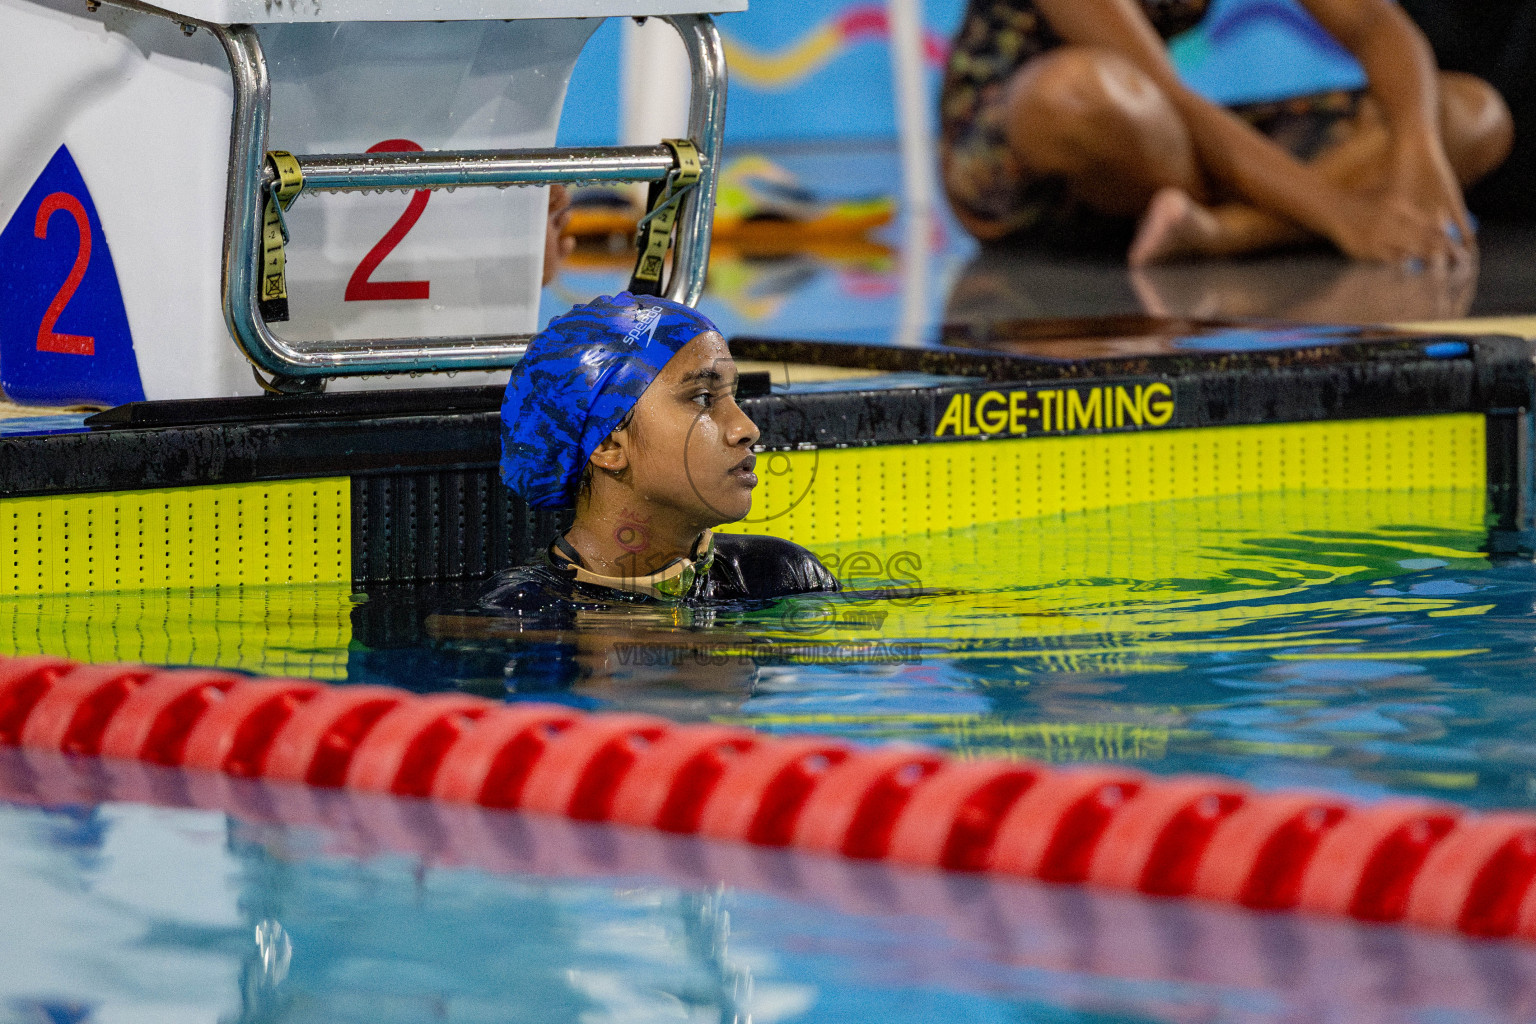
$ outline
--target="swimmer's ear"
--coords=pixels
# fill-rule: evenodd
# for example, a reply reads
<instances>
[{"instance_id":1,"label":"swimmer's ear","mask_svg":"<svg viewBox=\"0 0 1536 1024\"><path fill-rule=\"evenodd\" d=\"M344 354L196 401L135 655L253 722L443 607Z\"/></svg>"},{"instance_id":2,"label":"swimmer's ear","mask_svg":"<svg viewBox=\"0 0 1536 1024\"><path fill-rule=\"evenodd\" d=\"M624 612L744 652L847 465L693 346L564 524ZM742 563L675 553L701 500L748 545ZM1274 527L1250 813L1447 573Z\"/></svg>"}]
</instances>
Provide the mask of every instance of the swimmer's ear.
<instances>
[{"instance_id":1,"label":"swimmer's ear","mask_svg":"<svg viewBox=\"0 0 1536 1024\"><path fill-rule=\"evenodd\" d=\"M599 443L588 460L593 467L612 473L619 473L628 468L628 452L626 430L622 426Z\"/></svg>"}]
</instances>

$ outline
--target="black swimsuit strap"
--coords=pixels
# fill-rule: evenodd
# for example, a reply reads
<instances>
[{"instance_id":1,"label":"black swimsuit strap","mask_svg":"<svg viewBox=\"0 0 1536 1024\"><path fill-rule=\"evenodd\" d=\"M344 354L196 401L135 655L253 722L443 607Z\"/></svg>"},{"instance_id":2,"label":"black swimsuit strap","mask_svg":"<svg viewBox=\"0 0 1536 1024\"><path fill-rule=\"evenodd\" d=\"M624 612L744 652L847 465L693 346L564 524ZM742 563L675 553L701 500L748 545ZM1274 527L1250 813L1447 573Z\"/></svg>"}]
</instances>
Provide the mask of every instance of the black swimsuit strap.
<instances>
[{"instance_id":1,"label":"black swimsuit strap","mask_svg":"<svg viewBox=\"0 0 1536 1024\"><path fill-rule=\"evenodd\" d=\"M552 546L574 566L584 568L584 564L578 552L563 535L557 535Z\"/></svg>"}]
</instances>

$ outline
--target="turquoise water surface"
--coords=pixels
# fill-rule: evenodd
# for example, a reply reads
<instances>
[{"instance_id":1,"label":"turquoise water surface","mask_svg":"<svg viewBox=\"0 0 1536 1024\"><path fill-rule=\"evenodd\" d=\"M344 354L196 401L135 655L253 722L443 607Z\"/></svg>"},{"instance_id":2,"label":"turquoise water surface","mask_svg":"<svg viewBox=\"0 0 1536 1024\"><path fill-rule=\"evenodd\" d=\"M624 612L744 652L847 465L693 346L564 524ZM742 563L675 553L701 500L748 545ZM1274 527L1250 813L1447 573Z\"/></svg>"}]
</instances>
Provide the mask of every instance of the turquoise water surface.
<instances>
[{"instance_id":1,"label":"turquoise water surface","mask_svg":"<svg viewBox=\"0 0 1536 1024\"><path fill-rule=\"evenodd\" d=\"M936 876L527 817L261 786L213 795L181 773L126 778L100 765L12 753L1 763L0 874L14 913L0 930L0 1020L412 1020L731 1021L954 1020L1065 1021L1514 1020L1536 1013L1536 961L1520 946L1063 889ZM473 587L350 593L342 586L0 600L0 651L231 668L643 710L772 730L927 743L964 755L1123 762L1157 772L1209 771L1238 776L1260 787L1318 786L1364 798L1410 793L1484 808L1536 805L1536 739L1530 681L1536 657L1536 566L1486 556L1481 492L1437 491L1248 496L1135 506L928 535L866 539L821 552L861 597L786 602L768 609L587 614L561 628L532 629L466 612Z\"/></svg>"}]
</instances>

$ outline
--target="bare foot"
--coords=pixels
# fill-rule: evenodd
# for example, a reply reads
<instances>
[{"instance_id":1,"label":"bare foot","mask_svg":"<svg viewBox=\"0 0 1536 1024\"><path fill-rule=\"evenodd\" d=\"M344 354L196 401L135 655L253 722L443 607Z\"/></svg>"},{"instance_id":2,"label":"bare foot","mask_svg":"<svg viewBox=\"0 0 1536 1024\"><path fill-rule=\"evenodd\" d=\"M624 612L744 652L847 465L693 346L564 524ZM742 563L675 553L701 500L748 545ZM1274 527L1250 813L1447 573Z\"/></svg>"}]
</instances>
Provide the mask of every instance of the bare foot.
<instances>
[{"instance_id":1,"label":"bare foot","mask_svg":"<svg viewBox=\"0 0 1536 1024\"><path fill-rule=\"evenodd\" d=\"M1189 194L1179 188L1167 187L1157 192L1148 205L1129 250L1128 259L1131 267L1142 267L1197 256L1210 255L1221 228L1213 212L1197 203Z\"/></svg>"}]
</instances>

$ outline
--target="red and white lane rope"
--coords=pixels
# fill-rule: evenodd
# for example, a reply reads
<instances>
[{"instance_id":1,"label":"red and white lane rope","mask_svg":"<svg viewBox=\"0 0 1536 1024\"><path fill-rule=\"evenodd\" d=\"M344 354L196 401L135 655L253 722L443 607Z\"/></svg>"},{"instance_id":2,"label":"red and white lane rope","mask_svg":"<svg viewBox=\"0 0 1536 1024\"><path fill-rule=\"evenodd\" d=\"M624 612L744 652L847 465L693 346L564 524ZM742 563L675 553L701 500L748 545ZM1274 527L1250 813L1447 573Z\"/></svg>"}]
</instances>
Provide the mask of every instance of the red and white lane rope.
<instances>
[{"instance_id":1,"label":"red and white lane rope","mask_svg":"<svg viewBox=\"0 0 1536 1024\"><path fill-rule=\"evenodd\" d=\"M1471 814L1449 805L1409 799L1360 806L1325 794L1261 792L1219 777L1159 777L1122 768L1058 769L1027 762L956 760L915 747L864 747L820 738L779 738L717 725L680 725L649 715L581 712L554 705L513 705L457 694L418 695L391 688L252 678L214 671L78 665L59 658L0 658L0 743L270 779L506 808L914 865L1106 886L1164 896L1193 896L1265 910L1302 910L1384 922L1399 921L1482 936L1536 936L1536 814Z\"/></svg>"}]
</instances>

